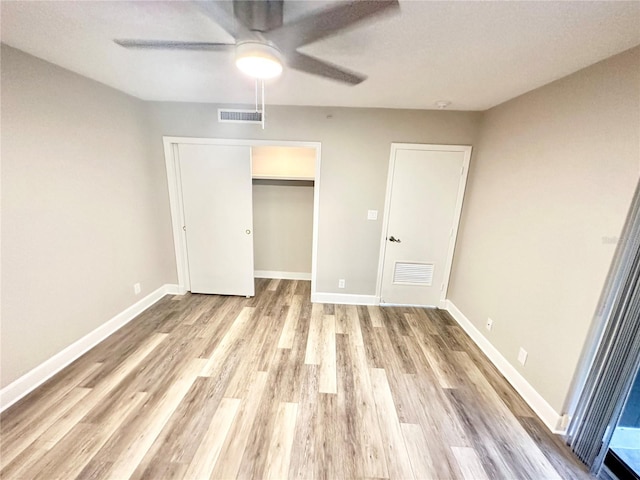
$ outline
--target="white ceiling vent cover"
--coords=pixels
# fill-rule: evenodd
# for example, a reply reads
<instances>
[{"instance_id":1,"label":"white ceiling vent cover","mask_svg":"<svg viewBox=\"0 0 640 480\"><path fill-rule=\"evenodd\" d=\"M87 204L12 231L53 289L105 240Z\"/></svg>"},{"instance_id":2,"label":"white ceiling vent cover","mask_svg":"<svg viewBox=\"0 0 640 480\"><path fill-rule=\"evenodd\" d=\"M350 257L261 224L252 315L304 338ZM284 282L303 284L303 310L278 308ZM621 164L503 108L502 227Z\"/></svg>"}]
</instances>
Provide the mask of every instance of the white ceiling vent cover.
<instances>
[{"instance_id":1,"label":"white ceiling vent cover","mask_svg":"<svg viewBox=\"0 0 640 480\"><path fill-rule=\"evenodd\" d=\"M218 109L218 121L222 123L229 123L262 124L262 112L258 112L254 110L226 109Z\"/></svg>"},{"instance_id":2,"label":"white ceiling vent cover","mask_svg":"<svg viewBox=\"0 0 640 480\"><path fill-rule=\"evenodd\" d=\"M393 281L394 284L406 284L431 286L432 284L434 269L434 264L424 263L395 262Z\"/></svg>"}]
</instances>

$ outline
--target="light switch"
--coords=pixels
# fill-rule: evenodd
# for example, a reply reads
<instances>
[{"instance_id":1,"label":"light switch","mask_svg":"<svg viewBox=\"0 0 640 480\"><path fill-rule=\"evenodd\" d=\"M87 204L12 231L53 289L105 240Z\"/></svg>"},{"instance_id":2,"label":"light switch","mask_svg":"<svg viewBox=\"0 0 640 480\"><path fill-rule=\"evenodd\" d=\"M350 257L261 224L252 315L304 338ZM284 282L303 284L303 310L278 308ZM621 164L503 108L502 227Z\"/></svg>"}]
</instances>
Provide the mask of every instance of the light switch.
<instances>
[{"instance_id":1,"label":"light switch","mask_svg":"<svg viewBox=\"0 0 640 480\"><path fill-rule=\"evenodd\" d=\"M378 211L376 210L368 210L368 214L367 219L370 220L377 220L378 216Z\"/></svg>"}]
</instances>

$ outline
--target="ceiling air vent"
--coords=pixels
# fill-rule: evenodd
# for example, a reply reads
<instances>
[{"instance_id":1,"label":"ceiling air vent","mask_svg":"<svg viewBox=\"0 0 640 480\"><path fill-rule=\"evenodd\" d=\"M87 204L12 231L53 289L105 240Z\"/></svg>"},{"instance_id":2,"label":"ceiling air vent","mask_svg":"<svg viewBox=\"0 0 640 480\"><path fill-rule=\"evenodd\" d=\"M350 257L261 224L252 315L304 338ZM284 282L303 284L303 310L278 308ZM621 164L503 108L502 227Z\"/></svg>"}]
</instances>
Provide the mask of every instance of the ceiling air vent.
<instances>
[{"instance_id":1,"label":"ceiling air vent","mask_svg":"<svg viewBox=\"0 0 640 480\"><path fill-rule=\"evenodd\" d=\"M433 278L434 268L434 264L416 263L396 262L394 271L393 282L395 284L407 284L431 286Z\"/></svg>"},{"instance_id":2,"label":"ceiling air vent","mask_svg":"<svg viewBox=\"0 0 640 480\"><path fill-rule=\"evenodd\" d=\"M262 112L258 112L254 110L225 109L218 109L218 121L224 123L237 123L262 124Z\"/></svg>"}]
</instances>

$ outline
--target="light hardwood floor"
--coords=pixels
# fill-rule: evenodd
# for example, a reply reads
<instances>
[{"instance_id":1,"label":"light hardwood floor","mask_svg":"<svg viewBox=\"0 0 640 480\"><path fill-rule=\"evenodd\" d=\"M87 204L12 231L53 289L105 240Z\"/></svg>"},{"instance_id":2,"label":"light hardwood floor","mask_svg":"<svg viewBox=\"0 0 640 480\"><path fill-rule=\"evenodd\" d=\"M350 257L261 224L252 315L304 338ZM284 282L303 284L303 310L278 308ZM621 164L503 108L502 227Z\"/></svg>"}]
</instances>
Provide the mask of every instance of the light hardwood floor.
<instances>
[{"instance_id":1,"label":"light hardwood floor","mask_svg":"<svg viewBox=\"0 0 640 480\"><path fill-rule=\"evenodd\" d=\"M560 440L552 435L446 312L438 310L310 304L309 282L257 280L257 294L253 299L203 295L167 296L2 415L0 474L5 479L127 479L284 478L503 479L576 479L589 477Z\"/></svg>"}]
</instances>

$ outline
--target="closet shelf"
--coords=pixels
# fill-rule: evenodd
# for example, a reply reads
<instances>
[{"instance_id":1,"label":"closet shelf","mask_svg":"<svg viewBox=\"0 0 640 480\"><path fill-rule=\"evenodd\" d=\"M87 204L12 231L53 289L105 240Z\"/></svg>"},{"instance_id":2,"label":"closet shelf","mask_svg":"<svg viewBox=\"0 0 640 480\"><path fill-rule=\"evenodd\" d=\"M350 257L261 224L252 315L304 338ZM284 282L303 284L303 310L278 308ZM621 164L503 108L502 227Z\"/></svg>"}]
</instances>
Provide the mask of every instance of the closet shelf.
<instances>
[{"instance_id":1,"label":"closet shelf","mask_svg":"<svg viewBox=\"0 0 640 480\"><path fill-rule=\"evenodd\" d=\"M293 181L309 181L313 182L315 180L314 177L302 176L297 177L291 176L264 175L253 175L251 179L258 180L270 180Z\"/></svg>"}]
</instances>

